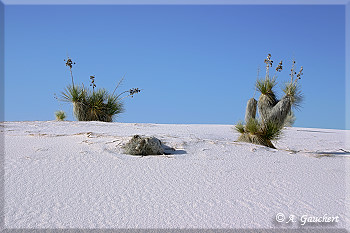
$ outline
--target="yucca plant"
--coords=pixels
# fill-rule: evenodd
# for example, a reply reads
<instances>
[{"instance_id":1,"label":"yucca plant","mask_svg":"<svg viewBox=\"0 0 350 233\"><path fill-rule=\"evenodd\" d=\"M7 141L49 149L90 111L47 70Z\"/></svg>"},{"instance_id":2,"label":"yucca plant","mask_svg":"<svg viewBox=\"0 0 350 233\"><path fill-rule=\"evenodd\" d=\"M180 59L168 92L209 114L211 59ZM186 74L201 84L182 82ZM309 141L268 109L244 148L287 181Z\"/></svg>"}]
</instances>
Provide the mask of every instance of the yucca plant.
<instances>
[{"instance_id":1,"label":"yucca plant","mask_svg":"<svg viewBox=\"0 0 350 233\"><path fill-rule=\"evenodd\" d=\"M271 54L268 54L267 60L265 58L266 68L266 75L264 79L258 79L256 83L256 88L261 94L257 102L253 97L247 103L245 118L246 126L240 121L236 126L236 130L241 134L237 141L243 141L275 148L271 141L278 140L282 132L283 127L292 125L295 120L295 116L291 108L298 108L302 100L302 95L300 91L300 87L297 82L301 77L303 69L302 66L298 74L295 71L295 61L293 61L291 72L291 81L285 84L283 90L285 94L279 101L277 98L274 89L277 83L276 80L276 74L271 78L269 74L269 70L272 65ZM282 72L282 60L276 68L276 72ZM261 119L256 119L256 106L258 106L258 111ZM297 74L297 78L293 79L295 74Z\"/></svg>"},{"instance_id":2,"label":"yucca plant","mask_svg":"<svg viewBox=\"0 0 350 233\"><path fill-rule=\"evenodd\" d=\"M64 121L64 120L66 117L65 112L61 110L55 112L56 120L59 121Z\"/></svg>"},{"instance_id":3,"label":"yucca plant","mask_svg":"<svg viewBox=\"0 0 350 233\"><path fill-rule=\"evenodd\" d=\"M95 76L90 76L91 81L92 91L85 89L84 85L80 86L74 84L72 72L72 65L75 64L69 57L66 64L69 67L72 79L72 85L68 85L62 93L62 100L73 104L73 113L78 121L97 121L112 122L114 117L124 111L122 99L129 97L133 97L133 95L141 91L137 88L133 88L118 95L114 93L124 78L121 79L112 94L109 94L106 89L95 89L96 86L95 81ZM128 95L124 94L128 93Z\"/></svg>"}]
</instances>

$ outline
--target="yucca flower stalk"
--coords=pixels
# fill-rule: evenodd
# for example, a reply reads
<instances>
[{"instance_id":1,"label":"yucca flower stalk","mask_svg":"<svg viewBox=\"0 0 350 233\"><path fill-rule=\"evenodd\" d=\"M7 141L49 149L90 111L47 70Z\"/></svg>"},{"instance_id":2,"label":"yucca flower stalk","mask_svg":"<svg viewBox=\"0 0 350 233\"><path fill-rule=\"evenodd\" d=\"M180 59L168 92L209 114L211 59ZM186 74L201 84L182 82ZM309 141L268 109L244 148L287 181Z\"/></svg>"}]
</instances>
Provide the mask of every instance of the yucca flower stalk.
<instances>
[{"instance_id":1,"label":"yucca flower stalk","mask_svg":"<svg viewBox=\"0 0 350 233\"><path fill-rule=\"evenodd\" d=\"M267 58L264 60L264 62L266 65L266 78L270 77L269 76L269 68L272 67L273 61L271 59L271 54L268 54Z\"/></svg>"},{"instance_id":2,"label":"yucca flower stalk","mask_svg":"<svg viewBox=\"0 0 350 233\"><path fill-rule=\"evenodd\" d=\"M95 80L95 76L90 76L91 82L90 86L92 86L93 90L94 93L94 89L96 86L94 78Z\"/></svg>"},{"instance_id":3,"label":"yucca flower stalk","mask_svg":"<svg viewBox=\"0 0 350 233\"><path fill-rule=\"evenodd\" d=\"M66 66L68 66L70 71L72 81L72 85L74 88L74 82L73 78L72 69L73 64L77 64L71 60L72 59L68 57L67 60L67 62L64 58L64 62L65 60L66 62Z\"/></svg>"},{"instance_id":4,"label":"yucca flower stalk","mask_svg":"<svg viewBox=\"0 0 350 233\"><path fill-rule=\"evenodd\" d=\"M129 95L127 95L121 98L122 99L129 97L133 98L134 94L136 94L140 92L141 90L138 88L133 88L131 89L130 89L121 93L117 96L118 98L122 96L120 95L126 94L124 93L129 93Z\"/></svg>"},{"instance_id":5,"label":"yucca flower stalk","mask_svg":"<svg viewBox=\"0 0 350 233\"><path fill-rule=\"evenodd\" d=\"M300 107L300 103L302 102L303 98L303 96L300 90L300 86L298 82L303 74L303 66L301 66L300 70L298 73L298 75L294 70L294 66L296 62L294 60L293 62L293 66L290 73L291 79L289 83L286 83L283 89L283 91L287 97L288 95L290 99L293 107L296 108ZM298 78L294 79L294 76L296 73Z\"/></svg>"}]
</instances>

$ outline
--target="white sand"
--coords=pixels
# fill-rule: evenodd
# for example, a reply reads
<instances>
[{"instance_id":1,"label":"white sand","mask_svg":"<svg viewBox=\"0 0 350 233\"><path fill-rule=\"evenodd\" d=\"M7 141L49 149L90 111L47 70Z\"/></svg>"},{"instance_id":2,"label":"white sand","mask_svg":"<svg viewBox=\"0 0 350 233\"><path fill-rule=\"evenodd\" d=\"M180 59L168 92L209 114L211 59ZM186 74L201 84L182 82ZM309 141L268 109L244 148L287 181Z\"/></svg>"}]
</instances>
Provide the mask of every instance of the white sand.
<instances>
[{"instance_id":1,"label":"white sand","mask_svg":"<svg viewBox=\"0 0 350 233\"><path fill-rule=\"evenodd\" d=\"M238 135L231 125L169 125L145 124L89 122L7 122L1 123L1 130L5 132L5 228L272 228L279 227L288 228L311 227L324 228L329 227L342 228L349 227L350 219L350 201L346 194L346 185L350 185L346 177L349 170L350 154L343 151L350 151L350 147L345 145L345 135L349 131L339 130L295 128L287 128L281 140L275 144L278 150L271 149L251 144L236 142ZM135 134L155 136L167 145L177 149L176 154L165 156L132 156L123 154L120 146L128 141ZM304 215L318 217L326 215L339 217L339 222L301 225L300 218ZM274 220L277 213L296 216L297 223L279 223ZM320 154L332 156L316 158Z\"/></svg>"}]
</instances>

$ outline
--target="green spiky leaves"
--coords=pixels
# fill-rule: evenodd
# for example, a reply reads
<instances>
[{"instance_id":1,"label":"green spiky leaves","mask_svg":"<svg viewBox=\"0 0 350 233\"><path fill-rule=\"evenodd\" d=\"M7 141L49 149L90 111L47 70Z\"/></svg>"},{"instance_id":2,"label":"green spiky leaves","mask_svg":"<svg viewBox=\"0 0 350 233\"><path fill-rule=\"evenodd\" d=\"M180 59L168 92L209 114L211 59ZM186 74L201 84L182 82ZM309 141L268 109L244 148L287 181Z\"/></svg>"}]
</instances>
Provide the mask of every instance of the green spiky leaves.
<instances>
[{"instance_id":1,"label":"green spiky leaves","mask_svg":"<svg viewBox=\"0 0 350 233\"><path fill-rule=\"evenodd\" d=\"M246 124L245 128L245 132L247 132L253 134L257 134L259 132L261 125L258 120L251 118L250 118L248 122Z\"/></svg>"},{"instance_id":2,"label":"green spiky leaves","mask_svg":"<svg viewBox=\"0 0 350 233\"><path fill-rule=\"evenodd\" d=\"M242 122L238 122L235 126L236 131L237 131L242 134L245 132L245 127L243 123Z\"/></svg>"},{"instance_id":3,"label":"green spiky leaves","mask_svg":"<svg viewBox=\"0 0 350 233\"><path fill-rule=\"evenodd\" d=\"M61 110L60 111L56 111L55 114L57 122L58 121L64 121L64 120L66 117L65 112Z\"/></svg>"},{"instance_id":4,"label":"green spiky leaves","mask_svg":"<svg viewBox=\"0 0 350 233\"><path fill-rule=\"evenodd\" d=\"M257 80L256 87L261 93L262 94L268 95L270 94L274 94L273 89L276 85L277 83L275 79L273 78L268 77L266 78Z\"/></svg>"},{"instance_id":5,"label":"green spiky leaves","mask_svg":"<svg viewBox=\"0 0 350 233\"><path fill-rule=\"evenodd\" d=\"M63 101L75 103L73 102L80 102L86 98L86 91L82 88L78 86L72 86L70 85L66 87L62 93Z\"/></svg>"},{"instance_id":6,"label":"green spiky leaves","mask_svg":"<svg viewBox=\"0 0 350 233\"><path fill-rule=\"evenodd\" d=\"M277 140L280 138L282 132L282 128L281 125L273 121L269 121L264 123L263 123L261 127L260 128L261 132L260 132L263 139L266 140L270 141Z\"/></svg>"},{"instance_id":7,"label":"green spiky leaves","mask_svg":"<svg viewBox=\"0 0 350 233\"><path fill-rule=\"evenodd\" d=\"M300 90L300 85L296 82L289 82L284 85L283 91L287 97L288 96L290 98L292 106L295 108L299 108L301 103L303 99L303 96Z\"/></svg>"},{"instance_id":8,"label":"green spiky leaves","mask_svg":"<svg viewBox=\"0 0 350 233\"><path fill-rule=\"evenodd\" d=\"M76 118L80 121L99 121L112 122L114 116L124 111L123 104L117 96L109 94L105 89L99 89L95 91L88 91L81 87L77 86L68 86L62 94L63 100L73 103L73 112Z\"/></svg>"},{"instance_id":9,"label":"green spiky leaves","mask_svg":"<svg viewBox=\"0 0 350 233\"><path fill-rule=\"evenodd\" d=\"M275 96L274 88L277 84L275 78L271 78L267 77L263 79L258 79L256 83L256 89L263 95L266 100L268 105L275 105L277 101L276 94Z\"/></svg>"},{"instance_id":10,"label":"green spiky leaves","mask_svg":"<svg viewBox=\"0 0 350 233\"><path fill-rule=\"evenodd\" d=\"M262 122L252 118L244 125L240 121L235 127L238 132L241 133L240 138L239 136L238 141L248 142L273 148L275 148L271 141L277 140L280 138L282 131L282 127L280 127L280 125L275 122L271 121L266 122Z\"/></svg>"}]
</instances>

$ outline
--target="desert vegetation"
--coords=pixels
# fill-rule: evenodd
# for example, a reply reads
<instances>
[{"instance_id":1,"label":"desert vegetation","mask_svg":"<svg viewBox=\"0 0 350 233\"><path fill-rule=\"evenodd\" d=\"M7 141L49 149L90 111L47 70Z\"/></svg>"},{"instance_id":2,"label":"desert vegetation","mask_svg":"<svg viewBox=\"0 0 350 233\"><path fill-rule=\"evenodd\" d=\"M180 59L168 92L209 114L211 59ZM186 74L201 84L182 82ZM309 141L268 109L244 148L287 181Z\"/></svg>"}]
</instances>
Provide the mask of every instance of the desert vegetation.
<instances>
[{"instance_id":1,"label":"desert vegetation","mask_svg":"<svg viewBox=\"0 0 350 233\"><path fill-rule=\"evenodd\" d=\"M284 96L279 100L277 99L275 90L277 74L282 71L283 67L282 60L275 69L275 73L271 78L270 72L273 62L271 59L271 54L268 54L267 58L263 61L266 65L266 73L265 78L258 78L256 82L256 90L262 93L257 101L254 97L248 100L245 115L245 125L242 121L236 124L236 129L240 134L238 141L247 142L267 146L272 148L276 148L271 142L279 139L283 129L286 126L291 126L295 120L295 116L292 110L298 108L302 100L302 94L300 90L299 80L303 74L303 68L302 65L298 73L295 70L296 61L292 60L292 66L290 75L291 77L289 82L285 83L283 88ZM256 117L257 113L258 109L259 118Z\"/></svg>"},{"instance_id":2,"label":"desert vegetation","mask_svg":"<svg viewBox=\"0 0 350 233\"><path fill-rule=\"evenodd\" d=\"M64 111L60 110L55 112L56 120L59 121L64 121L64 120L66 117L66 115Z\"/></svg>"},{"instance_id":3,"label":"desert vegetation","mask_svg":"<svg viewBox=\"0 0 350 233\"><path fill-rule=\"evenodd\" d=\"M109 93L106 89L102 88L96 88L95 76L90 76L90 85L92 89L88 89L82 84L81 86L74 83L72 68L75 63L72 59L68 57L65 61L68 68L69 68L71 77L71 85L68 85L62 93L62 100L68 102L72 103L73 107L73 113L78 121L97 121L112 122L114 117L121 113L125 111L122 99L129 97L133 97L135 94L140 92L140 88L133 88L126 91L121 92L120 94L116 94L116 91L124 79L125 74L121 79L112 93Z\"/></svg>"}]
</instances>

